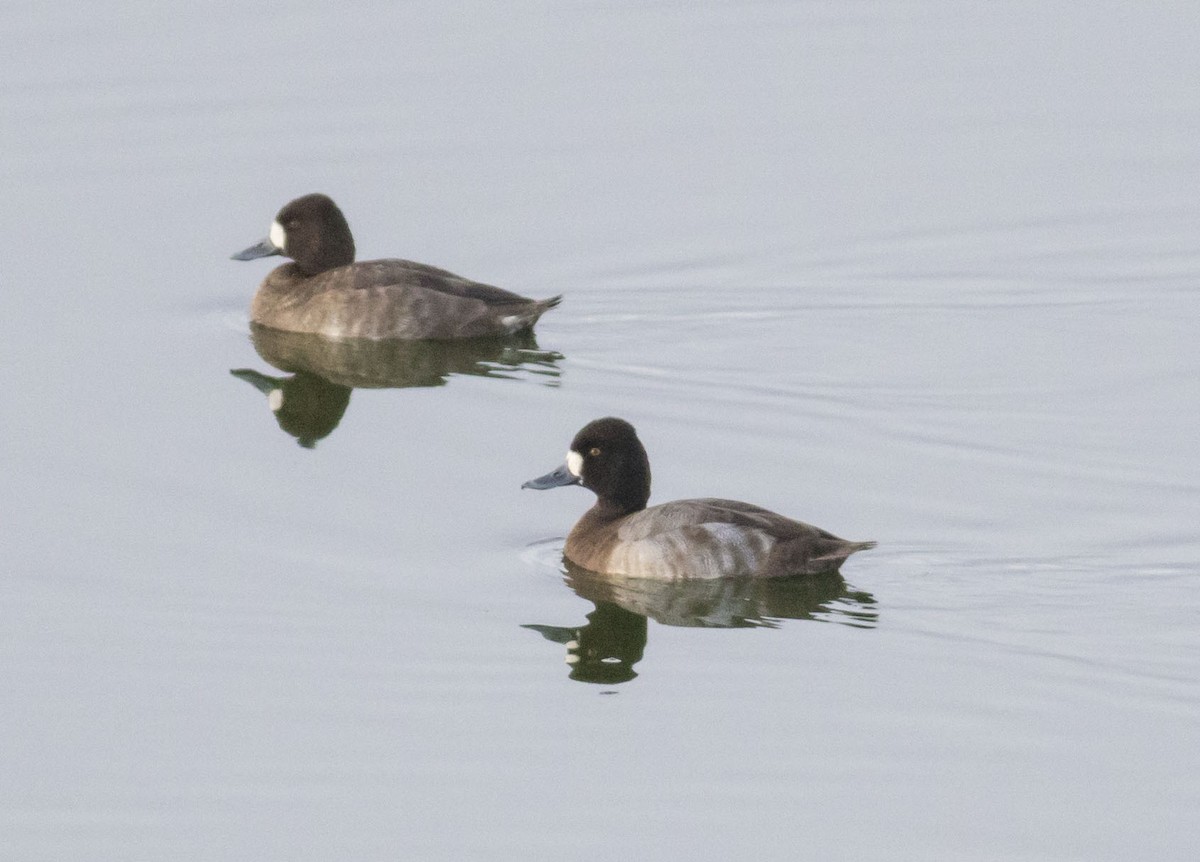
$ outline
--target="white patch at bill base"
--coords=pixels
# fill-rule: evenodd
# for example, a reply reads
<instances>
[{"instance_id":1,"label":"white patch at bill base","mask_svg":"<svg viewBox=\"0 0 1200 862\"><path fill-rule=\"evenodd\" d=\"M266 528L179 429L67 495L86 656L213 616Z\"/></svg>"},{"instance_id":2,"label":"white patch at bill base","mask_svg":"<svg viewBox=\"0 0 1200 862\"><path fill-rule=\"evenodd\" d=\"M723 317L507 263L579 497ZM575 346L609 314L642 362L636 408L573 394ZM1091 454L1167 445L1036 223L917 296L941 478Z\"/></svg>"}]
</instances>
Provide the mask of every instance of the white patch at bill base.
<instances>
[{"instance_id":1,"label":"white patch at bill base","mask_svg":"<svg viewBox=\"0 0 1200 862\"><path fill-rule=\"evenodd\" d=\"M273 221L268 235L270 242L278 249L283 250L286 245L286 232L282 225L277 221Z\"/></svg>"},{"instance_id":2,"label":"white patch at bill base","mask_svg":"<svg viewBox=\"0 0 1200 862\"><path fill-rule=\"evenodd\" d=\"M574 476L578 478L582 476L583 455L571 449L567 454L566 459L566 465L569 472Z\"/></svg>"},{"instance_id":3,"label":"white patch at bill base","mask_svg":"<svg viewBox=\"0 0 1200 862\"><path fill-rule=\"evenodd\" d=\"M270 391L267 399L269 408L274 412L278 412L282 408L284 400L284 394L282 388L275 388Z\"/></svg>"}]
</instances>

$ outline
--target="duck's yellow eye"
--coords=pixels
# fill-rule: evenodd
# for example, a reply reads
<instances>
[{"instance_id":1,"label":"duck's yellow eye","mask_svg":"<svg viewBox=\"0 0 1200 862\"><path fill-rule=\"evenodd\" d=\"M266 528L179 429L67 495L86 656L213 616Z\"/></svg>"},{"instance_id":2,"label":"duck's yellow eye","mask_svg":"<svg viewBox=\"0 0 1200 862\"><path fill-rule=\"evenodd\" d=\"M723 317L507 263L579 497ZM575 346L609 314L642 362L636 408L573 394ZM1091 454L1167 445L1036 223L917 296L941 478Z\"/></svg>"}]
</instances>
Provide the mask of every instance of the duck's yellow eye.
<instances>
[{"instance_id":1,"label":"duck's yellow eye","mask_svg":"<svg viewBox=\"0 0 1200 862\"><path fill-rule=\"evenodd\" d=\"M589 455L593 457L599 456L601 453L601 449L598 447L594 447L589 450Z\"/></svg>"}]
</instances>

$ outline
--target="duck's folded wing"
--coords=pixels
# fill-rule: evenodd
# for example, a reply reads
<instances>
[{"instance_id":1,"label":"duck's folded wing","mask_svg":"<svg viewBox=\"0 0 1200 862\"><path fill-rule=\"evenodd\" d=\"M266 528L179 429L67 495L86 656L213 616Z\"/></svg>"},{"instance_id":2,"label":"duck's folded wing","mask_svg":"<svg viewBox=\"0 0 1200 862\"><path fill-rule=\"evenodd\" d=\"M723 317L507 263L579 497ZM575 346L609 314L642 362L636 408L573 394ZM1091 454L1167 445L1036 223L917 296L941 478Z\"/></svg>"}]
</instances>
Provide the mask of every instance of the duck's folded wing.
<instances>
[{"instance_id":1,"label":"duck's folded wing","mask_svg":"<svg viewBox=\"0 0 1200 862\"><path fill-rule=\"evenodd\" d=\"M354 267L354 287L360 289L391 286L420 288L469 299L480 300L490 305L531 302L528 298L494 286L472 281L440 268L412 261L397 259L380 260L361 262Z\"/></svg>"},{"instance_id":2,"label":"duck's folded wing","mask_svg":"<svg viewBox=\"0 0 1200 862\"><path fill-rule=\"evenodd\" d=\"M833 537L823 530L785 517L765 508L738 501L715 498L698 498L662 504L625 516L617 534L622 541L635 541L686 527L726 525L736 528L755 529L780 538L787 538L808 535Z\"/></svg>"}]
</instances>

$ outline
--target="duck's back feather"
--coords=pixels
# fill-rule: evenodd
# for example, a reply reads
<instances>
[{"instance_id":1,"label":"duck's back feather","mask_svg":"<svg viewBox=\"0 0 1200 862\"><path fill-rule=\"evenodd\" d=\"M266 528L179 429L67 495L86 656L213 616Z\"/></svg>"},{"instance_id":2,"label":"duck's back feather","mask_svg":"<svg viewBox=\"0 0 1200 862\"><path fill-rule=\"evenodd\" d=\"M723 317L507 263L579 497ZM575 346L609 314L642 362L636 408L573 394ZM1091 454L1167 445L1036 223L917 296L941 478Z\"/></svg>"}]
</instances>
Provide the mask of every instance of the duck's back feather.
<instances>
[{"instance_id":1,"label":"duck's back feather","mask_svg":"<svg viewBox=\"0 0 1200 862\"><path fill-rule=\"evenodd\" d=\"M489 305L518 304L529 304L530 299L498 287L470 280L443 269L422 263L400 259L383 259L360 262L328 272L333 273L348 271L352 278L349 288L360 289L375 287L415 287L465 298L479 300Z\"/></svg>"},{"instance_id":2,"label":"duck's back feather","mask_svg":"<svg viewBox=\"0 0 1200 862\"><path fill-rule=\"evenodd\" d=\"M791 519L759 506L739 501L717 498L697 498L664 503L629 514L620 520L619 537L623 540L644 539L679 527L718 524L762 530L776 538L787 538L805 534L832 536L817 528Z\"/></svg>"}]
</instances>

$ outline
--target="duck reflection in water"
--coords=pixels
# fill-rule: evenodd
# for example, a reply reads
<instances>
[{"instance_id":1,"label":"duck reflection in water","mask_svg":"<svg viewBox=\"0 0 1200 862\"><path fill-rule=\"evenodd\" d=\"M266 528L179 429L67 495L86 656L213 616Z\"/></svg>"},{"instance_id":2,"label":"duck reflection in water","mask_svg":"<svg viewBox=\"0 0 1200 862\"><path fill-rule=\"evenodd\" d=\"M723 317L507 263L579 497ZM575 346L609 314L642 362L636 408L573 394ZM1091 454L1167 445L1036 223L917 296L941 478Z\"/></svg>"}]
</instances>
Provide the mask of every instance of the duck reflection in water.
<instances>
[{"instance_id":1,"label":"duck reflection in water","mask_svg":"<svg viewBox=\"0 0 1200 862\"><path fill-rule=\"evenodd\" d=\"M565 560L565 582L576 594L596 605L583 626L574 627L528 624L522 626L541 633L547 640L566 646L571 680L603 684L624 683L638 676L633 666L643 658L648 636L648 618L662 625L704 628L778 628L784 620L808 620L839 623L858 628L874 628L878 617L874 595L850 587L839 573L780 578L735 578L669 581L597 574Z\"/></svg>"},{"instance_id":2,"label":"duck reflection in water","mask_svg":"<svg viewBox=\"0 0 1200 862\"><path fill-rule=\"evenodd\" d=\"M256 351L268 363L291 376L275 377L250 369L231 369L232 375L249 383L268 396L268 404L281 428L308 449L336 429L349 404L352 389L430 387L446 385L452 377L465 375L505 379L528 379L550 386L559 385L561 354L539 349L533 332L527 331L506 337L444 341L329 339L321 336L275 330L252 323L251 334Z\"/></svg>"}]
</instances>

